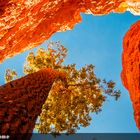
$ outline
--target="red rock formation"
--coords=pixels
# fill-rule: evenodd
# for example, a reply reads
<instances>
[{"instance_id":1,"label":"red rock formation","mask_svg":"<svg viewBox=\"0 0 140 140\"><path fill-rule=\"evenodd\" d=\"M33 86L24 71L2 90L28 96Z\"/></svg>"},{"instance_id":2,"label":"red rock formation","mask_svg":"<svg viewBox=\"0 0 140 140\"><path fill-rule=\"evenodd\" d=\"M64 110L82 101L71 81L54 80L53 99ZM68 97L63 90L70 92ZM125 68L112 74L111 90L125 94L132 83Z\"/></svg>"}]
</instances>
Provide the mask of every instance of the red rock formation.
<instances>
[{"instance_id":1,"label":"red rock formation","mask_svg":"<svg viewBox=\"0 0 140 140\"><path fill-rule=\"evenodd\" d=\"M140 14L139 5L139 0L0 0L0 62L2 62L5 58L10 57L16 54L24 51L39 45L44 41L49 38L52 34L58 31L62 31L67 29L71 29L75 24L81 21L80 12L83 12L97 14L106 14L113 11L120 12L125 11L128 7L137 14ZM139 93L140 95L139 86L139 52L140 48L138 34L139 36L139 21L137 24L133 25L129 32L126 35L124 39L123 65L122 79L126 88L130 91L131 97L135 111L135 118L138 126L140 129L140 114L139 110L140 106L139 102L140 98Z\"/></svg>"},{"instance_id":2,"label":"red rock formation","mask_svg":"<svg viewBox=\"0 0 140 140\"><path fill-rule=\"evenodd\" d=\"M30 139L32 131L33 131L36 119L41 112L42 106L46 100L47 97L53 83L56 78L60 78L64 80L65 76L64 73L61 73L55 70L49 69L43 69L38 72L34 73L8 83L0 87L0 134L10 134L10 140L23 140ZM21 135L24 134L26 135Z\"/></svg>"},{"instance_id":3,"label":"red rock formation","mask_svg":"<svg viewBox=\"0 0 140 140\"><path fill-rule=\"evenodd\" d=\"M0 0L0 62L2 62L5 58L10 57L16 54L37 46L47 39L54 33L58 31L62 31L67 29L71 29L75 24L81 21L81 19L80 12L84 12L96 14L106 14L110 12L115 11L116 8L118 8L121 2L126 1L124 0ZM116 10L119 11L119 9Z\"/></svg>"},{"instance_id":4,"label":"red rock formation","mask_svg":"<svg viewBox=\"0 0 140 140\"><path fill-rule=\"evenodd\" d=\"M126 0L126 2L128 6L127 5L127 10L134 14L135 15L140 15L140 0Z\"/></svg>"},{"instance_id":5,"label":"red rock formation","mask_svg":"<svg viewBox=\"0 0 140 140\"><path fill-rule=\"evenodd\" d=\"M129 30L126 34L123 41L123 46L122 61L122 65L123 69L121 75L122 80L124 85L128 90L129 91L131 100L133 105L134 111L134 116L136 123L136 124L140 131L140 20L133 24Z\"/></svg>"}]
</instances>

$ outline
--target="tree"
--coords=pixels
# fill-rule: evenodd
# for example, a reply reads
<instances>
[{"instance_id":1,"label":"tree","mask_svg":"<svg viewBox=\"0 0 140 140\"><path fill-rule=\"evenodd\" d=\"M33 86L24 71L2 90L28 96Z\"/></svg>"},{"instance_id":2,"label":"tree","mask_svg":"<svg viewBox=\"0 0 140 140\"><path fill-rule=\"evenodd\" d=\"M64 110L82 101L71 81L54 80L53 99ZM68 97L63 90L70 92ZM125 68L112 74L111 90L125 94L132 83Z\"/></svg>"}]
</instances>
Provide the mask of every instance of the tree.
<instances>
[{"instance_id":1,"label":"tree","mask_svg":"<svg viewBox=\"0 0 140 140\"><path fill-rule=\"evenodd\" d=\"M47 99L42 107L42 112L39 116L40 120L36 127L40 133L50 133L58 134L62 132L75 133L77 129L81 126L85 127L89 125L91 120L90 112L94 112L98 113L101 110L103 103L106 99L107 95L114 96L117 100L120 95L120 91L114 90L115 83L112 81L108 81L97 78L94 72L94 66L91 64L84 67L78 70L75 64L63 65L64 60L67 54L67 50L64 46L60 44L60 40L56 42L50 42L48 45L47 50L40 48L38 49L36 54L30 52L26 59L24 66L24 74L30 74L38 71L43 68L50 68L62 72L66 74L66 80L59 79L55 80L52 86ZM5 79L8 81L12 80L12 77L17 76L16 72L8 69L6 72Z\"/></svg>"}]
</instances>

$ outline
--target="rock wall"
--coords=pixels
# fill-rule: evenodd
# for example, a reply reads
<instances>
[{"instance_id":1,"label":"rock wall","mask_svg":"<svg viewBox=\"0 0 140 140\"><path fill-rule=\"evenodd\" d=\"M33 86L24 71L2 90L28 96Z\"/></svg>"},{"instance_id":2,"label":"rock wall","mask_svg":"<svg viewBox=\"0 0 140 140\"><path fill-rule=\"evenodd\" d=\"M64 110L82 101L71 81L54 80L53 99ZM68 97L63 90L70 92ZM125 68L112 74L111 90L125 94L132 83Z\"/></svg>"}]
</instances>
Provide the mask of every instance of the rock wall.
<instances>
[{"instance_id":1,"label":"rock wall","mask_svg":"<svg viewBox=\"0 0 140 140\"><path fill-rule=\"evenodd\" d=\"M124 0L0 0L0 62L1 62L6 58L10 57L16 54L32 48L37 46L47 39L54 33L58 31L65 31L65 30L73 28L73 26L77 23L81 21L80 11L81 12L96 14L106 14L113 11L123 11L123 5L121 9L119 6Z\"/></svg>"},{"instance_id":2,"label":"rock wall","mask_svg":"<svg viewBox=\"0 0 140 140\"><path fill-rule=\"evenodd\" d=\"M50 69L43 69L38 72L34 73L8 83L2 86L0 86L0 131L1 135L4 134L10 134L10 140L26 140L30 139L33 130L35 125L35 122L37 118L40 114L41 112L42 106L45 102L49 92L55 79L58 78L65 78L64 74L54 70Z\"/></svg>"},{"instance_id":3,"label":"rock wall","mask_svg":"<svg viewBox=\"0 0 140 140\"><path fill-rule=\"evenodd\" d=\"M133 24L129 30L126 34L123 40L123 46L122 61L122 65L123 69L121 75L122 80L124 85L128 90L130 94L130 96L134 110L134 116L136 123L136 124L140 131L140 20Z\"/></svg>"},{"instance_id":4,"label":"rock wall","mask_svg":"<svg viewBox=\"0 0 140 140\"><path fill-rule=\"evenodd\" d=\"M126 0L127 6L127 10L129 11L135 15L140 15L140 0Z\"/></svg>"},{"instance_id":5,"label":"rock wall","mask_svg":"<svg viewBox=\"0 0 140 140\"><path fill-rule=\"evenodd\" d=\"M58 31L64 31L68 29L72 29L75 24L81 21L80 12L83 12L97 15L100 14L107 14L111 12L123 12L126 10L128 10L135 14L140 15L140 4L139 0L0 0L0 62L7 58L19 53L37 46L50 37L54 33ZM139 81L140 83L139 76L139 71L140 67L139 60L139 52L140 48L139 41L140 32L139 21L133 25L124 38L124 42L123 59L122 57L123 64L122 79L125 86L129 91L131 96L131 99L133 103L135 118L138 127L140 128L140 114L139 110L140 106L140 98Z\"/></svg>"}]
</instances>

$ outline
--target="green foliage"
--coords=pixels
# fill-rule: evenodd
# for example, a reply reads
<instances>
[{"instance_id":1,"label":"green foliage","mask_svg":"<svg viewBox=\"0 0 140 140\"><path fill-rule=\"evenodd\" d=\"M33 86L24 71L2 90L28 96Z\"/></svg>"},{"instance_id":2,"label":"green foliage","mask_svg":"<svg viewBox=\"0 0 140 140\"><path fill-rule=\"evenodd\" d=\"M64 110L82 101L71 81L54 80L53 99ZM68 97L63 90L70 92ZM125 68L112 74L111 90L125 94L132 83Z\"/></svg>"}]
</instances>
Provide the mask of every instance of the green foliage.
<instances>
[{"instance_id":1,"label":"green foliage","mask_svg":"<svg viewBox=\"0 0 140 140\"><path fill-rule=\"evenodd\" d=\"M120 91L114 90L115 83L112 81L107 82L105 79L101 81L101 79L97 78L94 72L94 68L93 64L87 65L78 70L75 64L65 65L62 64L67 53L67 49L63 46L62 46L58 40L57 42L50 42L48 45L47 50L40 48L37 51L36 55L32 52L30 52L26 59L24 66L24 73L29 74L38 71L43 68L49 68L56 69L60 71L64 71L66 74L66 80L65 82L59 79L55 81L51 89L48 97L42 108L42 112L40 115L40 119L39 124L36 124L36 128L38 129L40 133L52 133L59 134L60 132L75 133L77 129L81 126L85 127L88 126L92 118L89 113L94 112L98 113L100 111L104 101L106 100L106 95L114 96L117 100L120 95ZM9 79L12 80L11 76Z\"/></svg>"}]
</instances>

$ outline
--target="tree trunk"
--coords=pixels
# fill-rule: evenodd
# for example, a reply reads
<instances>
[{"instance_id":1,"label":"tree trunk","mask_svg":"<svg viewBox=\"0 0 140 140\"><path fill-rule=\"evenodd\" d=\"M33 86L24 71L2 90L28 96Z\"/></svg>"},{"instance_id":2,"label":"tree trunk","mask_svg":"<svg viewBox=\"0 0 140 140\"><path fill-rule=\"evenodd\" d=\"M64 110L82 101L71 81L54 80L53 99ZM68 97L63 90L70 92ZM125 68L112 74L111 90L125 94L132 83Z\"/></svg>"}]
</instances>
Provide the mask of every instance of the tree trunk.
<instances>
[{"instance_id":1,"label":"tree trunk","mask_svg":"<svg viewBox=\"0 0 140 140\"><path fill-rule=\"evenodd\" d=\"M40 115L42 106L46 99L54 81L58 78L63 78L64 76L63 74L55 70L49 69L43 69L38 72L34 73L8 83L0 87L0 133L3 134L9 134L11 139L16 140L14 139L22 140L26 140L31 138L32 132L34 128L37 117Z\"/></svg>"}]
</instances>

